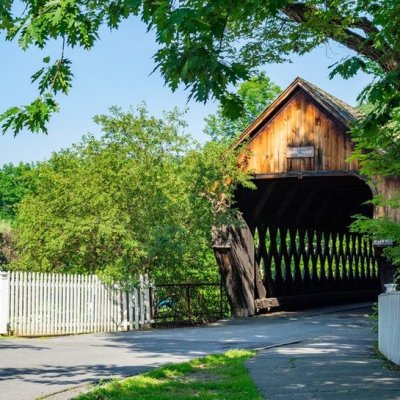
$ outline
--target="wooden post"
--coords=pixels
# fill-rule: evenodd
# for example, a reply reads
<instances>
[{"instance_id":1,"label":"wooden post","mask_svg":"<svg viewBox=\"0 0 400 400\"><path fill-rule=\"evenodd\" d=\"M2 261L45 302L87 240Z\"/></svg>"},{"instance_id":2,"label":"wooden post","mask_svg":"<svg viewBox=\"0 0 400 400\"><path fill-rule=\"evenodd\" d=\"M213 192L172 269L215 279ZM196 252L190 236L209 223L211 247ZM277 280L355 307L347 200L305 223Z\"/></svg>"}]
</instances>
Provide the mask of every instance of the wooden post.
<instances>
[{"instance_id":1,"label":"wooden post","mask_svg":"<svg viewBox=\"0 0 400 400\"><path fill-rule=\"evenodd\" d=\"M247 225L243 222L244 226L240 227L228 226L213 228L213 249L218 264L234 317L245 317L254 315L256 311L255 304L255 266L253 237Z\"/></svg>"}]
</instances>

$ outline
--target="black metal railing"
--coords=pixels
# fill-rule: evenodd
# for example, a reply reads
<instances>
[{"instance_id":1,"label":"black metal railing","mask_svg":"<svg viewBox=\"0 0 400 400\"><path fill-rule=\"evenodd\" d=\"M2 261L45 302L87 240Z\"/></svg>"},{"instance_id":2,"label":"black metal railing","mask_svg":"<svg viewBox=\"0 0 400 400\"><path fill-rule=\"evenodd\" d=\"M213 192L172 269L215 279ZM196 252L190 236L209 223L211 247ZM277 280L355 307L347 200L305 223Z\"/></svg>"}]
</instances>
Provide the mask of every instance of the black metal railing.
<instances>
[{"instance_id":1,"label":"black metal railing","mask_svg":"<svg viewBox=\"0 0 400 400\"><path fill-rule=\"evenodd\" d=\"M184 322L199 323L212 321L230 316L230 309L226 293L222 283L193 283L171 284L160 284L152 288L151 297L153 320L157 323L180 323Z\"/></svg>"}]
</instances>

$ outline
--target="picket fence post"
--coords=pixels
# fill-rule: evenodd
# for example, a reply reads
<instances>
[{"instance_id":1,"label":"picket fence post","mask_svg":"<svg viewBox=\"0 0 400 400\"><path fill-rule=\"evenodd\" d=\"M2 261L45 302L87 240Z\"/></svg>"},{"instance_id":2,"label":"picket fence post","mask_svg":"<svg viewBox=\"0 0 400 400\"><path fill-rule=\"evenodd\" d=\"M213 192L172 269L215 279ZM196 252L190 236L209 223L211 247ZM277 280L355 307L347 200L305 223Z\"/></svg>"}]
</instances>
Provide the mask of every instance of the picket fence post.
<instances>
[{"instance_id":1,"label":"picket fence post","mask_svg":"<svg viewBox=\"0 0 400 400\"><path fill-rule=\"evenodd\" d=\"M8 333L9 313L9 308L10 304L9 299L10 298L9 289L10 285L9 280L9 274L5 272L0 272L0 334L4 334Z\"/></svg>"}]
</instances>

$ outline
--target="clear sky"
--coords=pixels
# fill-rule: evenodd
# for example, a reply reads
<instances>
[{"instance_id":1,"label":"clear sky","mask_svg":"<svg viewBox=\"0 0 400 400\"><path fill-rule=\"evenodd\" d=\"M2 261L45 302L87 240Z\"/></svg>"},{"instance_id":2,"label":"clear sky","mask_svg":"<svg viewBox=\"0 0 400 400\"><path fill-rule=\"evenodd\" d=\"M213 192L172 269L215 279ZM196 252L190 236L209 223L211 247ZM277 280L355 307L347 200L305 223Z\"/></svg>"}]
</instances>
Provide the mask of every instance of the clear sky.
<instances>
[{"instance_id":1,"label":"clear sky","mask_svg":"<svg viewBox=\"0 0 400 400\"><path fill-rule=\"evenodd\" d=\"M176 106L180 108L189 107L187 118L190 133L197 139L202 141L207 139L202 132L206 115L215 111L217 104L211 102L205 105L193 102L187 103L187 93L182 90L172 93L158 73L151 73L155 66L152 57L157 49L153 33L146 33L146 27L137 19L132 18L122 24L117 31L110 32L104 28L99 41L90 52L79 49L67 49L66 56L72 59L75 78L70 94L59 98L61 112L54 116L49 126L48 136L24 132L15 138L10 133L0 137L0 165L10 162L45 160L53 152L79 141L82 135L88 132L98 133L98 129L92 120L93 115L105 113L110 106L117 105L125 109L132 105L145 101L151 113L159 116L161 111L170 109ZM332 42L329 46L322 46L306 56L292 58L292 63L265 66L266 74L284 89L296 76L300 76L353 105L355 105L357 95L370 79L364 75L359 75L348 81L338 77L329 81L329 66L349 54L348 50ZM41 67L41 59L47 55L59 56L60 46L57 42L42 52L34 48L23 53L15 43L0 42L0 50L4 60L0 68L0 110L3 111L10 106L28 104L37 94L35 87L30 84L30 76Z\"/></svg>"}]
</instances>

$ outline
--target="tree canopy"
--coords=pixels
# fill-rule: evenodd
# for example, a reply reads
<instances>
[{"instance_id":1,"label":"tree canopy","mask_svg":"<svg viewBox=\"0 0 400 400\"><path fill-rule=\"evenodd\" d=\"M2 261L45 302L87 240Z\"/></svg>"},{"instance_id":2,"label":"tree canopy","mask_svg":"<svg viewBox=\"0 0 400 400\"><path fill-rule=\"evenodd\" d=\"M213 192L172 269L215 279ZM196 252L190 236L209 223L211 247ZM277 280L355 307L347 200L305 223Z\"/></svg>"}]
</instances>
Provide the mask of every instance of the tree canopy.
<instances>
[{"instance_id":1,"label":"tree canopy","mask_svg":"<svg viewBox=\"0 0 400 400\"><path fill-rule=\"evenodd\" d=\"M0 169L0 222L5 221L12 222L15 218L16 210L19 203L22 199L30 190L30 181L28 177L27 172L31 170L32 166L26 163L19 163L18 165L8 164L3 165Z\"/></svg>"},{"instance_id":2,"label":"tree canopy","mask_svg":"<svg viewBox=\"0 0 400 400\"><path fill-rule=\"evenodd\" d=\"M224 223L235 217L234 209L230 209L234 187L240 183L246 184L247 176L236 167L236 154L227 152L227 148L214 142L200 147L184 133L185 124L180 113L176 111L165 113L162 118L151 117L143 106L127 112L112 107L110 114L97 116L95 120L104 132L100 139L87 135L82 142L69 149L54 154L49 161L39 164L32 172L33 189L21 202L16 223L16 237L21 256L12 267L41 271L91 272L121 281L140 272L147 272L160 281L215 280L218 274L211 248L211 227L216 223Z\"/></svg>"},{"instance_id":3,"label":"tree canopy","mask_svg":"<svg viewBox=\"0 0 400 400\"><path fill-rule=\"evenodd\" d=\"M225 116L221 104L218 108L216 113L210 115L205 118L206 124L204 132L216 141L231 141L237 138L249 124L253 122L257 117L281 92L281 88L272 82L264 73L260 74L238 85L236 93L244 105L244 111L240 117L234 120L230 119Z\"/></svg>"},{"instance_id":4,"label":"tree canopy","mask_svg":"<svg viewBox=\"0 0 400 400\"><path fill-rule=\"evenodd\" d=\"M46 124L52 113L57 110L56 96L60 93L68 94L73 78L71 61L68 57L68 47L92 48L99 37L99 28L104 25L116 30L121 22L131 16L139 16L150 29L155 31L159 49L154 56L155 64L172 90L183 84L189 91L189 97L203 102L213 97L221 102L225 115L238 116L244 109L243 100L230 90L230 86L248 78L259 67L289 59L292 54L304 54L332 39L353 51L352 55L334 65L332 73L348 78L361 71L372 74L376 79L372 86L364 93L368 101L394 105L399 104L399 67L400 37L398 33L400 4L391 0L356 0L352 1L330 0L271 0L264 2L253 0L232 1L220 0L204 1L198 0L172 1L124 0L67 0L51 1L21 0L22 7L17 5L15 0L6 0L0 5L0 28L7 40L15 41L23 50L33 46L45 48L49 41L59 40L60 44L60 57L55 60L45 57L41 68L32 77L32 81L38 85L39 97L26 106L12 107L1 116L3 131L10 129L16 134L25 127L34 131L46 130ZM392 110L380 108L380 119L377 126L392 119ZM371 129L374 122L365 125Z\"/></svg>"}]
</instances>

